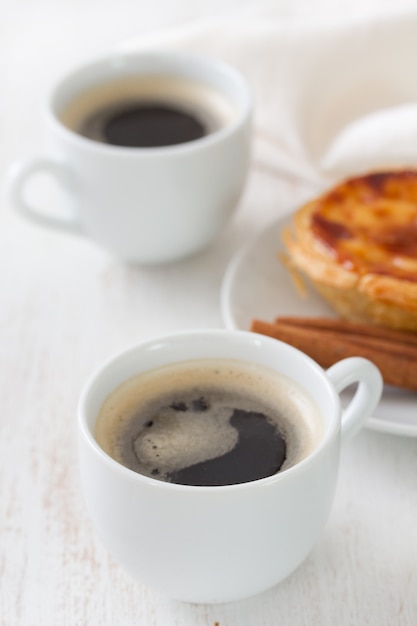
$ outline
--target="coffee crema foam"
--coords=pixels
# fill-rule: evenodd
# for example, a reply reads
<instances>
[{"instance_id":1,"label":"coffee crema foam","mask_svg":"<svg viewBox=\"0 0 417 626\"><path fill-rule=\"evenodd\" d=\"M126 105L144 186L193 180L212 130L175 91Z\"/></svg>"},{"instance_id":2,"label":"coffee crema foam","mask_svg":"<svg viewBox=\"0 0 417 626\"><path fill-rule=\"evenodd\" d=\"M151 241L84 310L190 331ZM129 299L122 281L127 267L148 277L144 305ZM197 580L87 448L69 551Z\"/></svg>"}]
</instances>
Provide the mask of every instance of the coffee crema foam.
<instances>
[{"instance_id":1,"label":"coffee crema foam","mask_svg":"<svg viewBox=\"0 0 417 626\"><path fill-rule=\"evenodd\" d=\"M109 143L104 136L102 127L113 114L117 114L136 106L159 106L177 109L198 119L205 128L205 134L209 134L230 124L237 117L237 108L230 98L220 91L204 83L178 76L168 75L144 75L116 79L98 84L79 93L57 111L58 118L70 130L98 141Z\"/></svg>"},{"instance_id":2,"label":"coffee crema foam","mask_svg":"<svg viewBox=\"0 0 417 626\"><path fill-rule=\"evenodd\" d=\"M95 437L102 449L118 462L139 473L161 480L194 484L175 480L176 473L203 462L224 457L236 447L240 434L231 423L238 414L244 422L246 414L259 421L262 414L268 427L285 440L285 457L278 471L287 469L309 455L317 446L323 435L322 417L311 398L294 382L272 370L261 366L230 359L210 360L202 359L163 367L137 375L121 385L108 396L100 409L96 424ZM244 479L232 482L248 482Z\"/></svg>"}]
</instances>

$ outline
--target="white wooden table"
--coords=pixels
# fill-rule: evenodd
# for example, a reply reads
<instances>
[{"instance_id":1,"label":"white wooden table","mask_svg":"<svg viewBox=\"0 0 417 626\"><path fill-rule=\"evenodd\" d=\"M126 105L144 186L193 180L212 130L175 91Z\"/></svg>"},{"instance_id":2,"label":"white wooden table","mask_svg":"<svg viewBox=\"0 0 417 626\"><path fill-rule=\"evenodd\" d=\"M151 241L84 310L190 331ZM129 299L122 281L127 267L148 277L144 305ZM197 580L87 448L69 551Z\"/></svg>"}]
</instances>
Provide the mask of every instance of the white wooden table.
<instances>
[{"instance_id":1,"label":"white wooden table","mask_svg":"<svg viewBox=\"0 0 417 626\"><path fill-rule=\"evenodd\" d=\"M16 217L3 194L0 210L0 626L105 626L109 625L245 626L311 626L415 626L417 622L417 440L363 430L342 453L338 491L328 526L311 556L289 579L267 593L244 602L220 606L194 606L170 601L128 577L111 559L94 534L82 499L77 465L76 410L78 395L87 375L106 358L133 342L166 332L190 328L222 326L219 303L221 279L231 255L251 235L274 218L281 200L296 199L299 191L293 180L273 176L254 165L236 219L211 250L190 260L166 267L143 269L125 267L83 239L41 230ZM143 32L200 17L240 10L252 3L239 0L207 3L190 0L156 2L79 0L25 2L20 0L3 9L0 24L0 164L2 179L14 159L37 152L43 141L40 107L52 82L69 66Z\"/></svg>"}]
</instances>

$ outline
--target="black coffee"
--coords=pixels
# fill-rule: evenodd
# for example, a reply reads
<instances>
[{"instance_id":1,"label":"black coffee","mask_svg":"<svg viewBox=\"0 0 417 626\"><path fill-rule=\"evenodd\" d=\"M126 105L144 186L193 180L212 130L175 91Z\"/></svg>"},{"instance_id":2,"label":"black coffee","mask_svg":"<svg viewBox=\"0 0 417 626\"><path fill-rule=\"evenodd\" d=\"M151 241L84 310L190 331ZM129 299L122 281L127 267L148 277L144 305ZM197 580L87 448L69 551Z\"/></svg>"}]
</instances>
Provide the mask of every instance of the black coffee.
<instances>
[{"instance_id":1,"label":"black coffee","mask_svg":"<svg viewBox=\"0 0 417 626\"><path fill-rule=\"evenodd\" d=\"M192 114L175 107L163 104L143 104L139 103L124 104L119 107L113 106L93 114L85 120L79 130L80 134L92 139L115 145L129 147L156 147L174 145L196 140L208 134L209 127Z\"/></svg>"},{"instance_id":2,"label":"black coffee","mask_svg":"<svg viewBox=\"0 0 417 626\"><path fill-rule=\"evenodd\" d=\"M277 473L282 466L286 458L286 443L277 426L272 423L267 414L232 408L229 423L237 432L237 441L235 446L228 452L213 459L203 461L177 470L168 474L168 480L178 484L201 486L214 486L236 484L263 478ZM209 402L207 405L206 412L210 409Z\"/></svg>"},{"instance_id":3,"label":"black coffee","mask_svg":"<svg viewBox=\"0 0 417 626\"><path fill-rule=\"evenodd\" d=\"M305 393L289 381L266 369L235 361L197 361L192 363L162 368L136 377L113 392L102 406L97 422L96 433L98 442L113 458L132 470L157 479L184 485L215 486L243 483L270 476L304 458L316 445L320 431L320 421L317 410Z\"/></svg>"},{"instance_id":4,"label":"black coffee","mask_svg":"<svg viewBox=\"0 0 417 626\"><path fill-rule=\"evenodd\" d=\"M70 129L92 140L124 147L157 147L181 144L199 139L230 123L236 113L232 104L223 94L213 88L198 82L179 77L167 76L147 76L135 78L133 77L102 84L81 93L59 111L60 120Z\"/></svg>"}]
</instances>

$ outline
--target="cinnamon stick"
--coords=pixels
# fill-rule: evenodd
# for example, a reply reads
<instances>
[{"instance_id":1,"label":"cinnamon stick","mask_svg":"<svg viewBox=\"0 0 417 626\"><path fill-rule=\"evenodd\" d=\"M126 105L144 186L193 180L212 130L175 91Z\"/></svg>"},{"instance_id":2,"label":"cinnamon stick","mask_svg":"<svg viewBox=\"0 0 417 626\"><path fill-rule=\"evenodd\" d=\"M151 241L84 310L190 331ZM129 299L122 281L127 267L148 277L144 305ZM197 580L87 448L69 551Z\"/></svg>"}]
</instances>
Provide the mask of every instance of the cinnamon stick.
<instances>
[{"instance_id":1,"label":"cinnamon stick","mask_svg":"<svg viewBox=\"0 0 417 626\"><path fill-rule=\"evenodd\" d=\"M385 330L370 325L368 334L364 333L369 325L351 323L346 321L320 318L297 318L277 318L272 324L256 319L252 321L251 330L283 341L299 349L311 357L323 367L327 368L341 359L353 356L360 356L370 359L380 370L385 383L410 390L417 391L417 343L414 343L414 337L410 338L411 333L396 331L385 333Z\"/></svg>"},{"instance_id":2,"label":"cinnamon stick","mask_svg":"<svg viewBox=\"0 0 417 626\"><path fill-rule=\"evenodd\" d=\"M333 330L350 334L360 335L364 335L368 337L375 337L392 341L399 344L413 345L417 347L417 333L369 324L345 320L336 318L314 317L288 316L280 316L275 319L275 322L289 324L293 326L298 326L320 330Z\"/></svg>"}]
</instances>

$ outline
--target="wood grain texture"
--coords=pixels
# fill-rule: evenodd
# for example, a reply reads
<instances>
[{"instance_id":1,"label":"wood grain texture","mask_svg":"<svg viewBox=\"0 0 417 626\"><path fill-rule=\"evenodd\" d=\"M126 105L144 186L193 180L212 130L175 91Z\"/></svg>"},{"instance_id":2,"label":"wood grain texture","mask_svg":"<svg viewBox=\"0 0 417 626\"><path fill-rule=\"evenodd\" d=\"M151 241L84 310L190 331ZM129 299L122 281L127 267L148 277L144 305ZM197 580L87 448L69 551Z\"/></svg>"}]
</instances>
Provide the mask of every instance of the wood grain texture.
<instances>
[{"instance_id":1,"label":"wood grain texture","mask_svg":"<svg viewBox=\"0 0 417 626\"><path fill-rule=\"evenodd\" d=\"M229 258L239 245L274 217L277 205L298 198L294 180L274 178L267 172L253 171L237 218L212 249L197 257L172 266L145 270L125 267L82 239L36 228L14 215L4 194L0 206L0 626L215 626L311 626L415 626L417 618L417 440L363 431L342 453L339 485L331 517L320 541L307 561L281 585L251 600L221 606L194 606L168 600L130 578L108 555L92 529L82 497L77 465L76 410L79 393L86 378L104 359L136 341L170 331L207 326L220 327L219 288ZM175 24L198 15L197 3L186 1L153 3L147 10L144 3L120 0L121 11L104 10L96 27L101 2L74 0L56 5L48 0L31 5L19 0L8 7L7 16L0 25L0 172L2 181L13 159L35 153L43 140L40 107L51 82L64 69L83 58L161 24ZM225 3L213 3L220 13ZM242 8L241 0L227 5ZM29 72L28 59L36 59Z\"/></svg>"}]
</instances>

